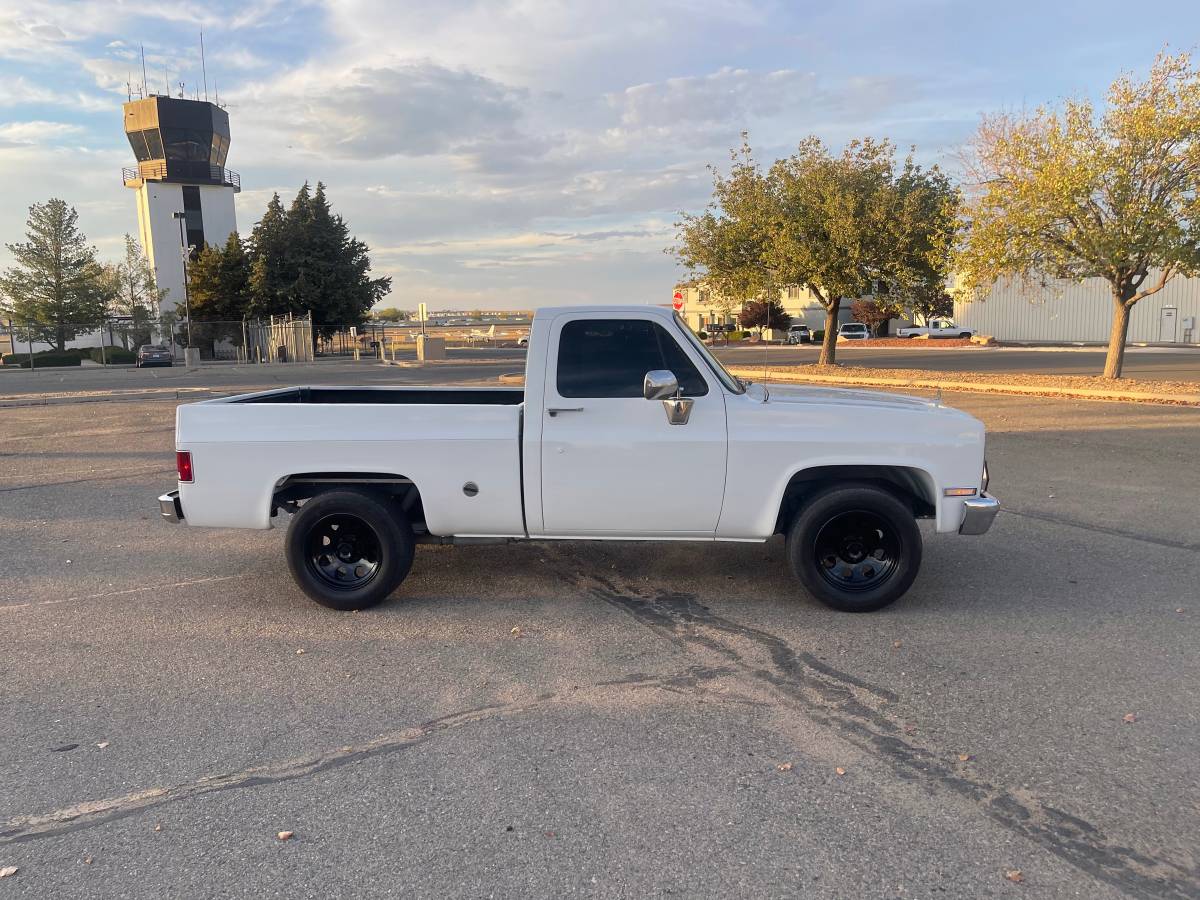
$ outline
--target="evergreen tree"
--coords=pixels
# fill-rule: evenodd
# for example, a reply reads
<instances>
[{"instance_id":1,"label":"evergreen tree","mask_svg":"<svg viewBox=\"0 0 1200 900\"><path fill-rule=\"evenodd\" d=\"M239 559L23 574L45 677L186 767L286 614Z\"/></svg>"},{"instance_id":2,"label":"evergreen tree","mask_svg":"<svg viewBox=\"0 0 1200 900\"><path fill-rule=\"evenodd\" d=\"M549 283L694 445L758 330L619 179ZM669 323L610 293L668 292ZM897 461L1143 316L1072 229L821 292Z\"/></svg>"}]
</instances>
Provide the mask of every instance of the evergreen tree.
<instances>
[{"instance_id":1,"label":"evergreen tree","mask_svg":"<svg viewBox=\"0 0 1200 900\"><path fill-rule=\"evenodd\" d=\"M5 245L17 263L0 275L0 302L5 313L32 340L50 343L59 351L79 334L94 331L102 320L111 294L111 283L96 260L96 249L87 245L85 236L77 229L77 212L60 199L53 198L46 203L31 205L27 222L27 242Z\"/></svg>"},{"instance_id":2,"label":"evergreen tree","mask_svg":"<svg viewBox=\"0 0 1200 900\"><path fill-rule=\"evenodd\" d=\"M279 195L275 192L262 218L253 228L249 241L249 252L251 259L250 296L247 312L251 317L263 317L287 312L288 295L295 279L290 263L293 254L289 244L290 240L288 215L281 202Z\"/></svg>"},{"instance_id":3,"label":"evergreen tree","mask_svg":"<svg viewBox=\"0 0 1200 900\"><path fill-rule=\"evenodd\" d=\"M243 241L237 232L231 232L224 247L203 246L189 267L189 284L194 340L215 344L223 339L240 338L242 320L250 309L252 300L251 286L252 264Z\"/></svg>"},{"instance_id":4,"label":"evergreen tree","mask_svg":"<svg viewBox=\"0 0 1200 900\"><path fill-rule=\"evenodd\" d=\"M390 278L371 278L367 245L353 238L344 219L332 212L322 182L312 191L305 182L286 212L275 194L264 217L256 226L250 238L251 272L250 283L251 311L258 316L312 313L316 333L328 335L346 326L360 324L374 305L390 291Z\"/></svg>"}]
</instances>

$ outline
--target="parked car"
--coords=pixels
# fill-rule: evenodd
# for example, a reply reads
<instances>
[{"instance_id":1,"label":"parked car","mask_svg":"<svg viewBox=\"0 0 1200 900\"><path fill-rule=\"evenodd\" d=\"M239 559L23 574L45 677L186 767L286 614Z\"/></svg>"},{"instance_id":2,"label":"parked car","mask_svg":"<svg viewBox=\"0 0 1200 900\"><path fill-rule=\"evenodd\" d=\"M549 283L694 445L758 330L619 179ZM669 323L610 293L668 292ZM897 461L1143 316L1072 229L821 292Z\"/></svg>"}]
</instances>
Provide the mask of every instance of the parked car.
<instances>
[{"instance_id":1,"label":"parked car","mask_svg":"<svg viewBox=\"0 0 1200 900\"><path fill-rule=\"evenodd\" d=\"M931 338L960 338L965 339L973 336L974 330L956 325L951 319L933 319L925 326L911 326L899 328L897 332L897 337L911 338L926 335Z\"/></svg>"},{"instance_id":2,"label":"parked car","mask_svg":"<svg viewBox=\"0 0 1200 900\"><path fill-rule=\"evenodd\" d=\"M414 545L575 539L763 542L782 532L791 569L806 591L837 610L877 610L904 595L917 575L923 547L916 519L931 519L937 533L981 534L988 529L1000 505L989 495L983 423L936 400L858 390L748 384L731 375L671 309L633 306L545 308L533 319L524 387L432 387L405 385L284 388L181 405L176 420L178 488L157 498L163 518L196 526L263 529L288 521L285 554L293 577L309 598L337 610L361 609L383 601L404 580L414 562Z\"/></svg>"},{"instance_id":3,"label":"parked car","mask_svg":"<svg viewBox=\"0 0 1200 900\"><path fill-rule=\"evenodd\" d=\"M148 344L138 348L134 363L136 368L158 366L164 366L169 367L173 365L173 358L170 350L162 345L152 345Z\"/></svg>"},{"instance_id":4,"label":"parked car","mask_svg":"<svg viewBox=\"0 0 1200 900\"><path fill-rule=\"evenodd\" d=\"M866 340L870 338L870 334L866 325L862 323L851 322L849 323L844 323L839 326L837 338L839 341L860 340Z\"/></svg>"},{"instance_id":5,"label":"parked car","mask_svg":"<svg viewBox=\"0 0 1200 900\"><path fill-rule=\"evenodd\" d=\"M786 338L786 344L810 343L812 338L810 329L807 325L802 324L798 325L792 325L789 329Z\"/></svg>"}]
</instances>

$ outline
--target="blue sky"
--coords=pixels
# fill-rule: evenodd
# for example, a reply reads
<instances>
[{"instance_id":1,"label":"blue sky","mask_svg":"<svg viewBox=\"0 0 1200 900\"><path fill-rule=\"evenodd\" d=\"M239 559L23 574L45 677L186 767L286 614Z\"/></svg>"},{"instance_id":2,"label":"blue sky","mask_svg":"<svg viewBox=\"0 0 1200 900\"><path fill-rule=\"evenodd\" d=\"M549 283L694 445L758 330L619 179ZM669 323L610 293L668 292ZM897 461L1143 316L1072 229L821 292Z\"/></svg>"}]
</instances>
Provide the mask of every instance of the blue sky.
<instances>
[{"instance_id":1,"label":"blue sky","mask_svg":"<svg viewBox=\"0 0 1200 900\"><path fill-rule=\"evenodd\" d=\"M1028 2L750 2L746 0L508 0L504 2L348 0L140 3L111 0L0 0L0 240L20 240L28 205L57 195L78 208L82 227L104 257L117 257L124 232L137 233L133 195L120 182L120 168L132 163L119 112L128 79L141 82L139 44L144 45L151 91L185 82L189 96L201 83L198 32L205 32L209 89L230 107L232 139L228 165L243 176L237 211L240 231L247 235L274 190L290 197L304 180L325 180L333 203L371 248L376 272L393 276L393 294L383 305L473 308L523 308L577 302L665 302L679 271L663 250L672 243L677 211L702 209L709 192L708 163L721 164L746 129L761 159L785 155L805 135L815 133L836 147L855 135L885 137L949 168L983 112L1037 106L1073 93L1099 97L1119 71L1145 72L1158 49L1192 49L1200 38L1200 3Z\"/></svg>"}]
</instances>

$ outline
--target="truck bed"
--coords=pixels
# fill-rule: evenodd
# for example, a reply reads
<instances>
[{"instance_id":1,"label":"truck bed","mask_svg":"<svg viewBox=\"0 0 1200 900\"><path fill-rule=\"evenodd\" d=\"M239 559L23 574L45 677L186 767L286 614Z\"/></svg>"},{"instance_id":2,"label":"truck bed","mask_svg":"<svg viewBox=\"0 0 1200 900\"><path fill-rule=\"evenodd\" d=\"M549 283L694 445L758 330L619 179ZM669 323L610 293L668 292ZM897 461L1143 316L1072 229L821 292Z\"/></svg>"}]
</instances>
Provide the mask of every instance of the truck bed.
<instances>
[{"instance_id":1,"label":"truck bed","mask_svg":"<svg viewBox=\"0 0 1200 900\"><path fill-rule=\"evenodd\" d=\"M362 473L411 481L420 491L429 532L436 535L520 536L525 533L521 484L521 441L524 392L521 388L487 387L297 386L198 402L177 407L176 448L192 452L196 482L180 484L180 499L190 525L269 528L272 492L289 477L317 473ZM477 486L478 496L463 491L467 481Z\"/></svg>"},{"instance_id":2,"label":"truck bed","mask_svg":"<svg viewBox=\"0 0 1200 900\"><path fill-rule=\"evenodd\" d=\"M373 405L377 404L444 405L520 405L524 399L524 388L481 387L477 388L362 386L344 387L322 386L298 386L235 397L228 402L243 404L354 404Z\"/></svg>"}]
</instances>

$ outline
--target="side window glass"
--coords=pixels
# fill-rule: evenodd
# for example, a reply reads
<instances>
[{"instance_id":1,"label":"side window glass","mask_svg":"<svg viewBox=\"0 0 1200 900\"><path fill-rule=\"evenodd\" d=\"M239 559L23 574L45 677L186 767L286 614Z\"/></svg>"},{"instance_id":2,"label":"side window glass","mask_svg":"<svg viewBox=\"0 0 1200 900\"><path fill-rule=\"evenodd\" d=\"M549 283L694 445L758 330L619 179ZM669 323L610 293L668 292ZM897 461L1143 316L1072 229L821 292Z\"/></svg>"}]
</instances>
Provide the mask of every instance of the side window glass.
<instances>
[{"instance_id":1,"label":"side window glass","mask_svg":"<svg viewBox=\"0 0 1200 900\"><path fill-rule=\"evenodd\" d=\"M653 324L653 328L662 348L663 368L674 373L685 396L705 396L708 392L707 383L671 334L657 324Z\"/></svg>"},{"instance_id":2,"label":"side window glass","mask_svg":"<svg viewBox=\"0 0 1200 900\"><path fill-rule=\"evenodd\" d=\"M587 398L642 398L644 376L648 371L666 368L675 373L685 394L696 396L707 394L707 384L671 335L655 323L644 320L606 320L583 319L566 323L560 331L556 378L557 392L562 397Z\"/></svg>"}]
</instances>

